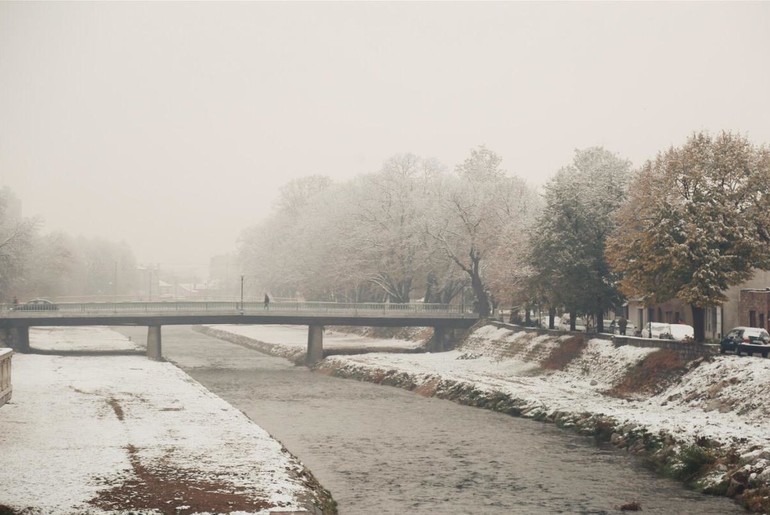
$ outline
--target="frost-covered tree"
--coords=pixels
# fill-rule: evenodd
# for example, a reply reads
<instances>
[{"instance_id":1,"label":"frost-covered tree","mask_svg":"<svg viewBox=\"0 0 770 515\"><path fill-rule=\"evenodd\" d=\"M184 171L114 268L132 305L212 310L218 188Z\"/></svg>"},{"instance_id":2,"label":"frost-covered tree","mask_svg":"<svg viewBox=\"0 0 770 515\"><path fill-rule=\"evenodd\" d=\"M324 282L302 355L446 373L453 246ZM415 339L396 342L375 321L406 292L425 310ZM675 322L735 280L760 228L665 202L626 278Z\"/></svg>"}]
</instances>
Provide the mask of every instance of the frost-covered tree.
<instances>
[{"instance_id":1,"label":"frost-covered tree","mask_svg":"<svg viewBox=\"0 0 770 515\"><path fill-rule=\"evenodd\" d=\"M321 192L325 191L333 185L332 179L326 176L320 175L312 175L290 181L281 188L278 200L276 202L276 210L283 216L287 216L293 218L298 217L314 196Z\"/></svg>"},{"instance_id":2,"label":"frost-covered tree","mask_svg":"<svg viewBox=\"0 0 770 515\"><path fill-rule=\"evenodd\" d=\"M629 177L630 163L599 146L576 151L573 162L559 170L546 186L545 207L532 239L530 264L534 271L532 284L534 294L551 307L564 306L571 314L572 330L578 313L596 317L598 331L603 329L603 314L606 309L616 306L620 299L617 277L611 271L604 255L605 241L614 228L613 214L624 201Z\"/></svg>"},{"instance_id":3,"label":"frost-covered tree","mask_svg":"<svg viewBox=\"0 0 770 515\"><path fill-rule=\"evenodd\" d=\"M430 265L430 249L425 231L426 217L425 207L436 178L441 172L440 166L434 161L422 159L412 154L402 154L390 158L379 172L364 176L356 182L357 190L354 218L347 240L350 245L350 250L357 253L359 258L356 272L361 278L380 289L390 301L401 303L410 302L412 292L418 282L424 284Z\"/></svg>"},{"instance_id":4,"label":"frost-covered tree","mask_svg":"<svg viewBox=\"0 0 770 515\"><path fill-rule=\"evenodd\" d=\"M299 295L311 298L328 300L335 295L334 290L346 286L339 283L339 267L345 266L346 254L340 246L342 231L349 226L349 210L350 198L345 187L333 183L325 177L311 176L289 182L281 191L281 196L276 204L276 211L266 220L243 231L239 240L239 256L242 263L242 273L249 276L266 291L276 296L293 297Z\"/></svg>"},{"instance_id":5,"label":"frost-covered tree","mask_svg":"<svg viewBox=\"0 0 770 515\"><path fill-rule=\"evenodd\" d=\"M643 166L631 184L629 202L618 211L618 231L608 241L607 256L614 269L622 274L622 287L625 294L643 297L648 305L676 298L691 305L696 341L704 340L704 308L725 302L725 290L751 277L755 268L770 270L770 151L766 148L757 148L742 136L724 132L715 137L702 133L693 134L682 148L671 148Z\"/></svg>"},{"instance_id":6,"label":"frost-covered tree","mask_svg":"<svg viewBox=\"0 0 770 515\"><path fill-rule=\"evenodd\" d=\"M39 220L30 218L23 218L21 214L20 201L8 187L0 189L0 299L6 302L10 301L15 295L21 295L25 287L25 263L26 257L32 248L34 239L38 232Z\"/></svg>"},{"instance_id":7,"label":"frost-covered tree","mask_svg":"<svg viewBox=\"0 0 770 515\"><path fill-rule=\"evenodd\" d=\"M0 191L0 292L4 302L15 296L20 299L42 296L75 297L95 295L133 294L137 283L136 264L132 251L127 244L113 242L100 238L72 237L62 232L42 234L39 229L40 222L36 219L22 218L20 203L9 189L5 188Z\"/></svg>"},{"instance_id":8,"label":"frost-covered tree","mask_svg":"<svg viewBox=\"0 0 770 515\"><path fill-rule=\"evenodd\" d=\"M456 167L456 174L437 194L440 212L430 218L429 232L449 259L467 276L481 317L488 317L497 299L491 289L494 281L490 282L489 278L503 276L510 266L508 260L494 261L504 255L502 246L514 246L519 242L510 240L513 228L519 227L524 232L534 205L532 192L521 179L507 175L501 167L502 159L494 152L482 146L471 150L471 156ZM499 271L494 268L499 266L504 271Z\"/></svg>"}]
</instances>

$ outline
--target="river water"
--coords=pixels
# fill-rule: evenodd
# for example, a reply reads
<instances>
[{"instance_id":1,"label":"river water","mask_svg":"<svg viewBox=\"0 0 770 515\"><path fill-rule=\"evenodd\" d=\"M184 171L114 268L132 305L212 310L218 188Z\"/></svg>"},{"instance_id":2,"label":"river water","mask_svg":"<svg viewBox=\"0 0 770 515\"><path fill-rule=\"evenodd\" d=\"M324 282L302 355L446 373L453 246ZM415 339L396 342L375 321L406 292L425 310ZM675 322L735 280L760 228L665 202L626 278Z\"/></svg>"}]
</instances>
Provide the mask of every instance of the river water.
<instances>
[{"instance_id":1,"label":"river water","mask_svg":"<svg viewBox=\"0 0 770 515\"><path fill-rule=\"evenodd\" d=\"M192 331L189 327L163 326L163 354L195 379L242 411L281 442L311 470L325 488L330 489L342 515L377 514L538 514L571 513L586 514L619 513L618 506L631 501L640 502L644 514L715 514L742 513L741 509L729 499L709 497L689 491L676 482L654 476L631 456L613 449L596 447L594 441L537 421L515 418L438 399L425 398L401 389L324 376L276 358ZM123 333L140 340L146 339L146 328L122 328Z\"/></svg>"}]
</instances>

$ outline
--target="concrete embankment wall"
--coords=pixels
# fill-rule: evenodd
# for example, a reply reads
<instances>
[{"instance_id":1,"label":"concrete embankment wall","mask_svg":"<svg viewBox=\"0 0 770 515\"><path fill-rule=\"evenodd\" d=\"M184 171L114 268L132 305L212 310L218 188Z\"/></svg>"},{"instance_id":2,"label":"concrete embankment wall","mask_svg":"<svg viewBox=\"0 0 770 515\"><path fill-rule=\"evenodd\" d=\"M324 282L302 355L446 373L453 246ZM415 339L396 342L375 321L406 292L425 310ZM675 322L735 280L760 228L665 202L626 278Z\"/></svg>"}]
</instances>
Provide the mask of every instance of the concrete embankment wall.
<instances>
[{"instance_id":1,"label":"concrete embankment wall","mask_svg":"<svg viewBox=\"0 0 770 515\"><path fill-rule=\"evenodd\" d=\"M0 407L11 399L12 391L12 378L11 374L12 370L12 360L13 350L0 348Z\"/></svg>"},{"instance_id":2,"label":"concrete embankment wall","mask_svg":"<svg viewBox=\"0 0 770 515\"><path fill-rule=\"evenodd\" d=\"M578 335L588 338L597 338L612 341L616 348L625 345L643 348L665 349L673 352L686 362L718 353L719 345L702 344L669 340L613 335L604 333L592 334L587 333L524 327L500 322L492 321L491 325L516 331L520 331L541 336L546 335L556 337L572 335Z\"/></svg>"}]
</instances>

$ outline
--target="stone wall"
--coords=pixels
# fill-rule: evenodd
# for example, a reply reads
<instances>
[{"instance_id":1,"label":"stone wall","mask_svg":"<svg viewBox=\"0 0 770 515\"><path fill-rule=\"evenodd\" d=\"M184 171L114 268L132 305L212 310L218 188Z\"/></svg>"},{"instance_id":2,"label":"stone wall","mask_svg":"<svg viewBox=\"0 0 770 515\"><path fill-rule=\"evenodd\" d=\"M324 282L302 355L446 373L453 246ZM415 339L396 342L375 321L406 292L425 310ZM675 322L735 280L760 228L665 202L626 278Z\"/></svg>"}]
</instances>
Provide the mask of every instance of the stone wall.
<instances>
[{"instance_id":1,"label":"stone wall","mask_svg":"<svg viewBox=\"0 0 770 515\"><path fill-rule=\"evenodd\" d=\"M11 371L11 361L13 350L0 348L0 406L1 406L10 400L12 392Z\"/></svg>"},{"instance_id":2,"label":"stone wall","mask_svg":"<svg viewBox=\"0 0 770 515\"><path fill-rule=\"evenodd\" d=\"M739 304L739 324L744 326L759 327L767 329L770 325L770 290L751 290L745 289L740 291ZM725 328L725 333L731 329L732 328Z\"/></svg>"},{"instance_id":3,"label":"stone wall","mask_svg":"<svg viewBox=\"0 0 770 515\"><path fill-rule=\"evenodd\" d=\"M719 345L701 344L690 342L685 342L670 340L633 337L613 335L612 339L613 343L617 348L624 345L630 345L638 347L668 349L677 352L684 360L689 361L718 353Z\"/></svg>"}]
</instances>

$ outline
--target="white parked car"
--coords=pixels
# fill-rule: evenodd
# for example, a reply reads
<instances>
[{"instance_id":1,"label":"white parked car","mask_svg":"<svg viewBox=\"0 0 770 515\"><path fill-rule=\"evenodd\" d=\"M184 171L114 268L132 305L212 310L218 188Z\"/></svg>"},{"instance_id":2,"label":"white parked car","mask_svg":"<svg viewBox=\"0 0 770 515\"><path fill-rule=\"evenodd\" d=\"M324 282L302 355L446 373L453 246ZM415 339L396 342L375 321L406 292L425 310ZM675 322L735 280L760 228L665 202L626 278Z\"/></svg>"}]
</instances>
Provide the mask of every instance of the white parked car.
<instances>
[{"instance_id":1,"label":"white parked car","mask_svg":"<svg viewBox=\"0 0 770 515\"><path fill-rule=\"evenodd\" d=\"M641 336L645 338L651 338L668 339L681 341L694 338L694 327L684 324L673 324L658 322L648 322L641 331Z\"/></svg>"},{"instance_id":2,"label":"white parked car","mask_svg":"<svg viewBox=\"0 0 770 515\"><path fill-rule=\"evenodd\" d=\"M684 324L669 324L670 329L669 334L671 339L681 341L688 339L694 339L694 329L692 326Z\"/></svg>"},{"instance_id":3,"label":"white parked car","mask_svg":"<svg viewBox=\"0 0 770 515\"><path fill-rule=\"evenodd\" d=\"M665 323L657 322L649 322L642 327L641 336L644 338L661 338L661 335L669 333L669 324Z\"/></svg>"}]
</instances>

